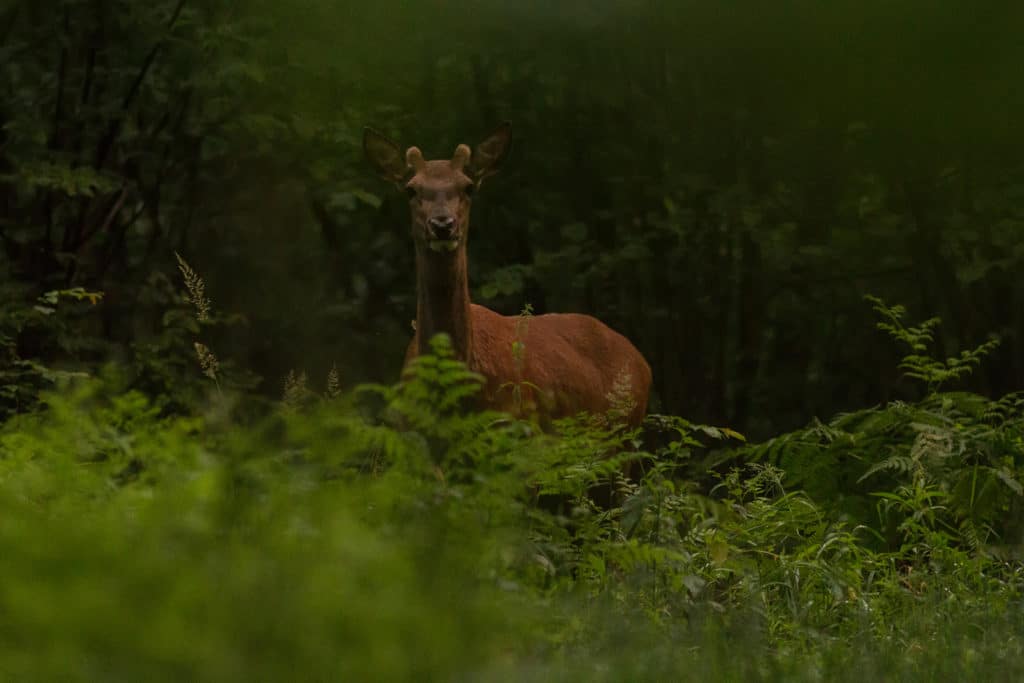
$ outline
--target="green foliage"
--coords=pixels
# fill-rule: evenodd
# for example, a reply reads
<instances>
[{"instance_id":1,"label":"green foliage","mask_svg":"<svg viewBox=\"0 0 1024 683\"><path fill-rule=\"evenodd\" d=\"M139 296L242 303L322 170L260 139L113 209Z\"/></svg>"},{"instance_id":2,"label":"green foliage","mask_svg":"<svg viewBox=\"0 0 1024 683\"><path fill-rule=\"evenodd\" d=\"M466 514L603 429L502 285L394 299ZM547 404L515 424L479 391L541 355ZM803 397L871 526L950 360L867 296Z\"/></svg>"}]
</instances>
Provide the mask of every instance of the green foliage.
<instances>
[{"instance_id":1,"label":"green foliage","mask_svg":"<svg viewBox=\"0 0 1024 683\"><path fill-rule=\"evenodd\" d=\"M878 329L885 331L895 340L909 347L910 353L904 357L900 366L908 377L925 382L929 393L937 391L943 384L966 376L981 363L982 359L998 347L999 339L992 339L975 348L962 351L958 357L952 357L943 361L931 358L927 353L929 345L933 342L935 329L941 322L939 318L931 318L917 326L907 327L901 321L907 310L901 305L889 306L878 297L868 296L866 298L883 320L877 324Z\"/></svg>"},{"instance_id":2,"label":"green foliage","mask_svg":"<svg viewBox=\"0 0 1024 683\"><path fill-rule=\"evenodd\" d=\"M444 678L604 680L678 678L698 669L706 676L849 680L852 668L908 678L1011 676L1019 672L1022 569L999 536L1018 515L1021 488L1015 468L1024 445L1024 398L937 394L920 403L845 415L765 445L742 446L737 454L755 463L712 471L717 483L705 492L679 474L700 465L707 440L741 439L739 434L669 416L652 416L648 426L669 438L646 452L638 435L596 415L561 421L551 434L503 414L464 410L479 388L479 378L452 358L449 341L440 335L397 386L364 385L319 401L308 393L253 423L232 423L215 405L206 416L173 416L138 391L123 392L114 376L76 383L71 391L46 394L47 411L11 418L0 431L0 540L6 549L0 575L0 673L11 678L275 679L292 677L397 680ZM875 515L853 518L808 467L810 459L834 461L857 453L863 497L877 503ZM620 474L628 463L642 463L643 476L630 482ZM594 502L604 486L615 493L602 504ZM866 464L875 449L888 457ZM878 544L891 532L895 545Z\"/></svg>"},{"instance_id":3,"label":"green foliage","mask_svg":"<svg viewBox=\"0 0 1024 683\"><path fill-rule=\"evenodd\" d=\"M87 376L81 358L90 351L90 339L83 340L75 333L74 318L81 316L84 309L94 307L102 298L104 294L79 288L45 291L31 306L18 300L24 296L24 289L8 285L4 293L10 304L0 312L0 418L37 407L39 390L55 386L62 387L73 378ZM50 343L38 349L34 356L27 354L19 346L19 340L25 337L44 338ZM88 307L75 303L88 301ZM61 365L50 365L51 360Z\"/></svg>"},{"instance_id":4,"label":"green foliage","mask_svg":"<svg viewBox=\"0 0 1024 683\"><path fill-rule=\"evenodd\" d=\"M901 402L839 415L826 424L816 420L809 426L739 451L749 461L771 463L795 475L794 485L819 495L818 502L865 525L875 524L883 547L899 552L929 554L947 546L964 547L983 553L1002 553L995 544L1016 537L1020 531L1024 473L1024 424L1019 410L1023 401L1018 393L993 401L971 393L937 393L939 385L969 373L995 344L994 340L942 362L925 355L939 321L936 317L914 327L902 324L903 308L870 298L883 320L878 326L911 351L900 364L908 376L926 383L929 394L917 404ZM876 489L880 482L885 484L883 492Z\"/></svg>"}]
</instances>

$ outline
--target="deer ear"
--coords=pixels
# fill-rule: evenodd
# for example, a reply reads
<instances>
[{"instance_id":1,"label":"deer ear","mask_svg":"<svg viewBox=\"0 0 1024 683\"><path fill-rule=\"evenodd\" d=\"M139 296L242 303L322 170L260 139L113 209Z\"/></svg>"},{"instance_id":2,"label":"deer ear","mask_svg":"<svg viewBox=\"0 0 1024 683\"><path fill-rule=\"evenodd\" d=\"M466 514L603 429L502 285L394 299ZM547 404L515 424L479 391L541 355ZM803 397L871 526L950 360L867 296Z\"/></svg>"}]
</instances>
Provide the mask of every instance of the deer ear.
<instances>
[{"instance_id":1,"label":"deer ear","mask_svg":"<svg viewBox=\"0 0 1024 683\"><path fill-rule=\"evenodd\" d=\"M379 132L368 127L364 129L363 147L366 158L375 169L384 179L397 183L403 180L407 174L408 168L406 160L401 150L397 144Z\"/></svg>"},{"instance_id":2,"label":"deer ear","mask_svg":"<svg viewBox=\"0 0 1024 683\"><path fill-rule=\"evenodd\" d=\"M508 156L511 139L511 126L510 122L504 122L487 137L484 141L477 145L473 152L468 170L475 182L479 183L485 178L497 172L499 168Z\"/></svg>"}]
</instances>

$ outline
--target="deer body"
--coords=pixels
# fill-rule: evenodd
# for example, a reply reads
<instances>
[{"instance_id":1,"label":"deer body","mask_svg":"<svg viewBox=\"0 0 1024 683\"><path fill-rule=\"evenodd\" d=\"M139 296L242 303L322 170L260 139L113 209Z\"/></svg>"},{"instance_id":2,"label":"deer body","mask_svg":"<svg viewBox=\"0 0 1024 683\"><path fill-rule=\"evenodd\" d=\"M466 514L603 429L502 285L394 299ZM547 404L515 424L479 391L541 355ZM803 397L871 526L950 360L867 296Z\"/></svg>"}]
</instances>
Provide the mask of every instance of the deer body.
<instances>
[{"instance_id":1,"label":"deer body","mask_svg":"<svg viewBox=\"0 0 1024 683\"><path fill-rule=\"evenodd\" d=\"M403 158L396 144L368 128L364 137L366 155L386 179L403 184L410 198L417 269L417 309L416 332L406 354L406 363L429 350L428 342L435 334L444 333L450 336L455 356L486 379L481 401L485 407L538 417L542 423L584 411L597 414L615 407L624 410L623 418L630 426L638 426L645 415L652 372L640 352L624 337L595 318L580 314L548 314L528 317L504 316L470 301L466 250L471 196L484 178L494 172L507 152L510 130L506 123L472 153L466 145L459 145L451 160L425 161L417 147L409 148Z\"/></svg>"}]
</instances>

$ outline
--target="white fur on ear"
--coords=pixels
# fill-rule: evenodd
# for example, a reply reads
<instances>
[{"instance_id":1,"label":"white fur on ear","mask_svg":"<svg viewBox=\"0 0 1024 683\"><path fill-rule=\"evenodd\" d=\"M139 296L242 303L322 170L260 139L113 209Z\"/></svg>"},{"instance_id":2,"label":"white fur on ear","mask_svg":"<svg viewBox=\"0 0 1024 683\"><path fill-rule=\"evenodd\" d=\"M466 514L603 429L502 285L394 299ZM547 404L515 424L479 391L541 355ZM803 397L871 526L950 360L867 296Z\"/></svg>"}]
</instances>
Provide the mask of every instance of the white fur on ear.
<instances>
[{"instance_id":1,"label":"white fur on ear","mask_svg":"<svg viewBox=\"0 0 1024 683\"><path fill-rule=\"evenodd\" d=\"M456 147L450 163L454 170L461 171L469 161L471 156L471 150L466 144L461 144Z\"/></svg>"},{"instance_id":2,"label":"white fur on ear","mask_svg":"<svg viewBox=\"0 0 1024 683\"><path fill-rule=\"evenodd\" d=\"M421 151L418 147L412 146L406 152L406 163L413 171L419 173L425 165L425 161Z\"/></svg>"}]
</instances>

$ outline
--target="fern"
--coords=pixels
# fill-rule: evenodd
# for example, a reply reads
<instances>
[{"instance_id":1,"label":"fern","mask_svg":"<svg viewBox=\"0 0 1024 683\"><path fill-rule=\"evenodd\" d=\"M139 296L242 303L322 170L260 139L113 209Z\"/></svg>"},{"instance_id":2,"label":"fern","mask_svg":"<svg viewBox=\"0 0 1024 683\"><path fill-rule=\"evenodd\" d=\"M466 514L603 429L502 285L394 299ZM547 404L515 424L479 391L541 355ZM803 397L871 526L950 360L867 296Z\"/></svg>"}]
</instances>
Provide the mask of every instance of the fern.
<instances>
[{"instance_id":1,"label":"fern","mask_svg":"<svg viewBox=\"0 0 1024 683\"><path fill-rule=\"evenodd\" d=\"M934 339L934 331L941 322L939 318L931 318L916 326L906 326L902 321L907 309L900 305L889 306L881 299L870 295L865 297L883 320L876 324L878 329L885 331L896 341L906 345L910 351L902 360L899 366L907 377L924 382L929 393L934 393L944 384L961 378L971 373L987 355L1000 345L998 338L991 339L972 349L963 350L958 356L937 360L926 354Z\"/></svg>"}]
</instances>

